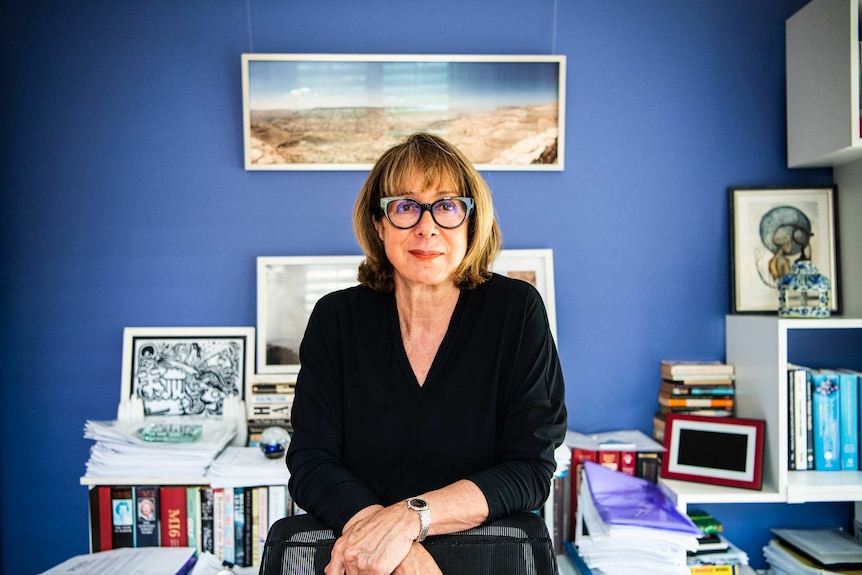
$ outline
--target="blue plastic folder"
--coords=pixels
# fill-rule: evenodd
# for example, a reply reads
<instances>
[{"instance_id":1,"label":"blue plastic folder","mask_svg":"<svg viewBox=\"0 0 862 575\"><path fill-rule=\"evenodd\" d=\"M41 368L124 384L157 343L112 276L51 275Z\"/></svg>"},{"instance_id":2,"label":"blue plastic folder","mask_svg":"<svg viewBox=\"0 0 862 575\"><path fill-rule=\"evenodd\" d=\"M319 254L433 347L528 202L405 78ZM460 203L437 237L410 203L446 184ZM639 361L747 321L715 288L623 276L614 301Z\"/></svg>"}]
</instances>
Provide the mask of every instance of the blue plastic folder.
<instances>
[{"instance_id":1,"label":"blue plastic folder","mask_svg":"<svg viewBox=\"0 0 862 575\"><path fill-rule=\"evenodd\" d=\"M649 481L610 469L591 461L584 461L584 472L587 478L594 506L605 523L611 525L622 525L662 529L679 532L701 537L703 533L687 516L679 512L671 500L665 496L658 486Z\"/></svg>"}]
</instances>

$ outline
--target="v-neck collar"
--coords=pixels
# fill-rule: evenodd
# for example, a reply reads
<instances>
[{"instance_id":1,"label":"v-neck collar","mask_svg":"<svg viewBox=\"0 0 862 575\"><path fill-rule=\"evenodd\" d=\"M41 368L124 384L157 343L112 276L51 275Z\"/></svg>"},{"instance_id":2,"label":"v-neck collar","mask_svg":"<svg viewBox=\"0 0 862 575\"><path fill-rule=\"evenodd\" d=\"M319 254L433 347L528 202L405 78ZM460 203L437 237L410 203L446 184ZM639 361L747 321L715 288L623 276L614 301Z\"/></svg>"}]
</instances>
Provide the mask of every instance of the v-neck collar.
<instances>
[{"instance_id":1,"label":"v-neck collar","mask_svg":"<svg viewBox=\"0 0 862 575\"><path fill-rule=\"evenodd\" d=\"M445 358L449 355L451 342L455 339L469 296L468 290L460 290L459 295L445 334L428 370L424 384L420 386L406 353L400 327L398 310L394 293L391 299L391 311L390 328L393 333L394 341L398 341L397 350L401 367L407 379L411 384L417 394L421 393L433 385L437 375L446 364Z\"/></svg>"}]
</instances>

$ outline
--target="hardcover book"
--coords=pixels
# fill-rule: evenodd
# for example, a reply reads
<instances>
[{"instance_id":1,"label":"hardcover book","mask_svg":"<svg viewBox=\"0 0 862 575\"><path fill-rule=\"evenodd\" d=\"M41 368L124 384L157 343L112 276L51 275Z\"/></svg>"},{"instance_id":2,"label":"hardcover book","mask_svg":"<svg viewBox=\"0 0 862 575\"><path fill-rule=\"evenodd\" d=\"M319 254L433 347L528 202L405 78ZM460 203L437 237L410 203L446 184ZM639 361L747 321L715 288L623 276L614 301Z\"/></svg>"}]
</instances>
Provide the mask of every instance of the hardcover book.
<instances>
[{"instance_id":1,"label":"hardcover book","mask_svg":"<svg viewBox=\"0 0 862 575\"><path fill-rule=\"evenodd\" d=\"M840 443L841 470L859 470L859 374L851 370L838 369L839 381L839 410L840 414L839 425L841 438Z\"/></svg>"},{"instance_id":2,"label":"hardcover book","mask_svg":"<svg viewBox=\"0 0 862 575\"><path fill-rule=\"evenodd\" d=\"M112 540L113 534L112 517L111 490L110 486L104 485L100 485L90 489L89 494L89 504L91 535L91 545L93 552L106 551L112 549Z\"/></svg>"},{"instance_id":3,"label":"hardcover book","mask_svg":"<svg viewBox=\"0 0 862 575\"><path fill-rule=\"evenodd\" d=\"M841 439L839 425L840 415L839 392L839 379L837 373L821 370L811 373L813 423L815 431L814 436L814 466L816 471L835 471L840 470L840 443Z\"/></svg>"},{"instance_id":4,"label":"hardcover book","mask_svg":"<svg viewBox=\"0 0 862 575\"><path fill-rule=\"evenodd\" d=\"M112 548L129 547L133 547L134 543L134 521L132 488L129 486L111 486L111 497L112 525Z\"/></svg>"},{"instance_id":5,"label":"hardcover book","mask_svg":"<svg viewBox=\"0 0 862 575\"><path fill-rule=\"evenodd\" d=\"M214 513L213 490L211 487L203 487L199 490L200 506L200 533L199 548L203 551L215 554L214 539Z\"/></svg>"},{"instance_id":6,"label":"hardcover book","mask_svg":"<svg viewBox=\"0 0 862 575\"><path fill-rule=\"evenodd\" d=\"M163 486L159 489L160 511L159 516L160 524L161 546L166 547L188 547L187 517L186 486Z\"/></svg>"},{"instance_id":7,"label":"hardcover book","mask_svg":"<svg viewBox=\"0 0 862 575\"><path fill-rule=\"evenodd\" d=\"M134 547L140 547L159 546L158 499L158 488L154 486L135 486L134 491L135 516Z\"/></svg>"}]
</instances>

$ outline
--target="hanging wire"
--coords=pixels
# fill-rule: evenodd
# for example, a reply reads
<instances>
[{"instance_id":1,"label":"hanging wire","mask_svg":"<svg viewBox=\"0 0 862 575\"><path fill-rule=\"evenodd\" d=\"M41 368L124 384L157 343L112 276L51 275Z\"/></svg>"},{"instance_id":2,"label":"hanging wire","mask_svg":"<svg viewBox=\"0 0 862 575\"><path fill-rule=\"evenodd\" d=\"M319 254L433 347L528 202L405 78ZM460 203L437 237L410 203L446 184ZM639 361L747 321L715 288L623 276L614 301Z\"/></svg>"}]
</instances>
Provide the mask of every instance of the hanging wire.
<instances>
[{"instance_id":1,"label":"hanging wire","mask_svg":"<svg viewBox=\"0 0 862 575\"><path fill-rule=\"evenodd\" d=\"M252 15L251 0L246 0L247 8L247 19L249 42L249 52L254 53L253 31L252 20Z\"/></svg>"},{"instance_id":2,"label":"hanging wire","mask_svg":"<svg viewBox=\"0 0 862 575\"><path fill-rule=\"evenodd\" d=\"M551 54L556 56L557 50L556 46L557 40L558 14L558 0L553 0L553 17L551 41Z\"/></svg>"}]
</instances>

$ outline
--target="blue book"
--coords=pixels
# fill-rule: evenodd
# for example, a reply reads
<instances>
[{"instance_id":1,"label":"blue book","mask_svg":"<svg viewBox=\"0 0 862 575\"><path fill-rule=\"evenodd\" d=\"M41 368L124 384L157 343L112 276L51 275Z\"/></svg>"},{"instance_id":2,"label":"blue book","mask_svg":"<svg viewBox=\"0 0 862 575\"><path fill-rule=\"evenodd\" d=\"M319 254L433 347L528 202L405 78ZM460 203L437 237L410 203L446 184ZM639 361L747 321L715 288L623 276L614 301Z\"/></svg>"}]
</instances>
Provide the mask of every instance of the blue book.
<instances>
[{"instance_id":1,"label":"blue book","mask_svg":"<svg viewBox=\"0 0 862 575\"><path fill-rule=\"evenodd\" d=\"M840 452L841 441L840 424L839 378L837 373L824 370L819 370L811 374L813 425L814 429L814 447L815 471L833 471L841 469Z\"/></svg>"},{"instance_id":2,"label":"blue book","mask_svg":"<svg viewBox=\"0 0 862 575\"><path fill-rule=\"evenodd\" d=\"M859 376L858 372L846 369L838 369L839 379L839 392L840 414L839 424L841 439L841 470L859 470Z\"/></svg>"},{"instance_id":3,"label":"blue book","mask_svg":"<svg viewBox=\"0 0 862 575\"><path fill-rule=\"evenodd\" d=\"M244 488L238 487L234 489L233 499L234 515L233 521L234 529L234 563L239 566L246 566L244 543L245 517L245 511Z\"/></svg>"}]
</instances>

